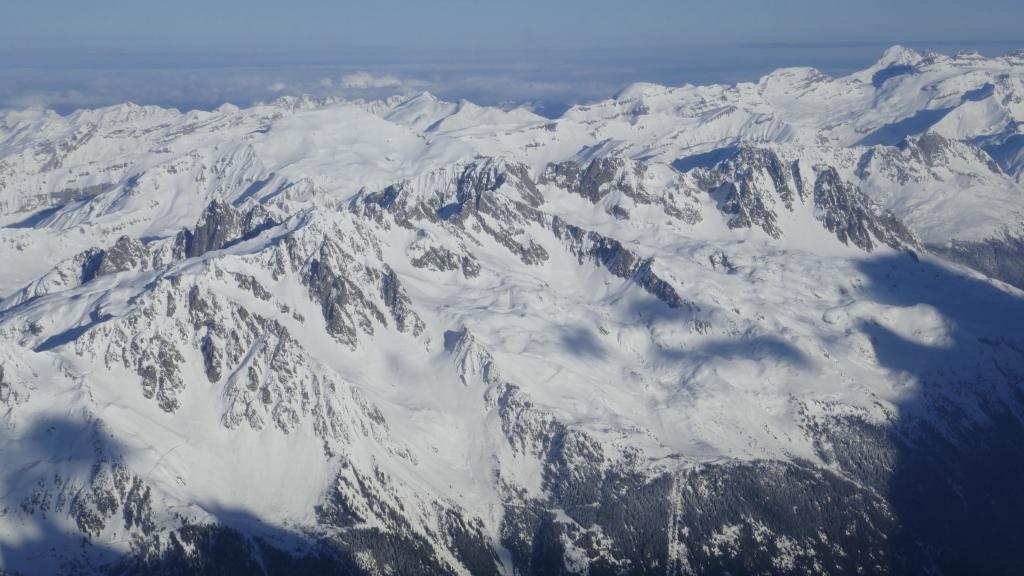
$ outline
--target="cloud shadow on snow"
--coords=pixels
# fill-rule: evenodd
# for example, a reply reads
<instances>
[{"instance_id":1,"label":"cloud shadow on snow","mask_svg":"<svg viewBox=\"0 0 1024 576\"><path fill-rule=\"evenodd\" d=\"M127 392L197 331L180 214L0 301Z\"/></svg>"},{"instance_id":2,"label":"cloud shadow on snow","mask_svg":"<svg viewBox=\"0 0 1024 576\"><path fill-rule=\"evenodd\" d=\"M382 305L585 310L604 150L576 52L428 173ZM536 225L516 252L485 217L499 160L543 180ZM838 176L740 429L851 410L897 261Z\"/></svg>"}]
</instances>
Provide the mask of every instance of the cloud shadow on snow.
<instances>
[{"instance_id":1,"label":"cloud shadow on snow","mask_svg":"<svg viewBox=\"0 0 1024 576\"><path fill-rule=\"evenodd\" d=\"M957 105L944 108L920 110L911 116L882 126L863 137L857 144L863 146L886 145L897 145L908 137L923 134L940 121L959 105L969 102L981 101L991 96L995 87L991 84L986 84L979 88L966 91Z\"/></svg>"},{"instance_id":2,"label":"cloud shadow on snow","mask_svg":"<svg viewBox=\"0 0 1024 576\"><path fill-rule=\"evenodd\" d=\"M870 337L879 363L891 371L913 377L914 383L906 397L897 404L898 417L887 433L894 452L892 470L884 489L900 528L890 539L892 571L898 573L949 573L1019 574L1020 560L1016 550L1024 535L1024 396L1024 298L1003 291L986 282L926 260L917 263L902 255L863 261L859 269L869 278L869 298L888 306L907 307L923 304L933 307L949 322L950 345L930 346L911 341L875 322L863 322L859 328Z\"/></svg>"},{"instance_id":3,"label":"cloud shadow on snow","mask_svg":"<svg viewBox=\"0 0 1024 576\"><path fill-rule=\"evenodd\" d=\"M578 325L564 327L560 330L559 338L563 348L569 352L577 356L593 358L604 358L607 353L602 343L597 337L592 330L584 326Z\"/></svg>"},{"instance_id":4,"label":"cloud shadow on snow","mask_svg":"<svg viewBox=\"0 0 1024 576\"><path fill-rule=\"evenodd\" d=\"M794 367L801 368L809 366L809 360L806 354L796 346L782 338L773 335L759 334L730 339L725 339L708 336L701 338L698 345L691 347L653 347L653 353L660 361L679 363L704 361L714 357L738 360L785 362ZM628 304L626 311L627 316L645 319L649 324L663 322L680 326L690 326L694 320L694 312L687 308L671 308L653 297L635 299Z\"/></svg>"},{"instance_id":5,"label":"cloud shadow on snow","mask_svg":"<svg viewBox=\"0 0 1024 576\"><path fill-rule=\"evenodd\" d=\"M8 475L14 481L0 488L9 499L16 494L18 499L7 502L6 521L18 527L16 539L0 539L0 574L100 573L119 574L353 574L353 566L321 542L264 522L245 511L202 505L213 519L205 524L185 523L174 527L173 536L162 535L165 547L146 556L145 561L125 555L125 551L94 541L75 528L79 521L74 511L80 499L92 508L102 501L106 493L95 490L90 482L105 467L120 461L132 451L118 442L97 419L66 417L41 417L17 435L3 456L4 463L22 468ZM127 532L120 496L114 493L116 508L106 520L106 527L122 536ZM66 490L59 489L58 480L73 482ZM147 471L133 470L143 477ZM31 516L21 516L21 512L30 511Z\"/></svg>"},{"instance_id":6,"label":"cloud shadow on snow","mask_svg":"<svg viewBox=\"0 0 1024 576\"><path fill-rule=\"evenodd\" d=\"M888 500L898 528L889 539L888 565L878 567L896 573L963 573L1016 574L1019 564L1015 546L1024 540L1024 422L1024 302L1024 297L926 259L916 262L902 254L862 261L858 267L867 280L863 298L893 307L930 306L940 313L950 326L948 345L931 346L912 341L876 322L863 322L858 328L870 337L879 363L889 370L911 376L915 382L898 403L898 418L884 432L893 457L881 482L875 488ZM176 528L178 541L143 565L67 529L67 509L35 515L37 532L18 542L0 542L0 554L6 568L27 569L57 551L74 551L75 565L64 564L63 569L99 568L115 573L351 573L352 567L326 544L265 523L243 510L205 508L220 525L188 525ZM19 436L15 453L5 455L5 462L57 464L25 468L22 477L30 484L50 480L56 468L67 477L88 478L97 462L114 460L126 452L96 421L66 417L40 420ZM772 335L731 341L711 340L691 350L662 350L663 359L681 362L708 356L782 359L799 364L808 361L797 348ZM599 357L607 352L599 337L584 327L567 327L560 335L563 344L581 356ZM691 312L667 307L652 297L632 301L627 312L657 321L686 322L692 320ZM445 334L446 348L453 346L460 333ZM116 514L108 521L116 525L123 520Z\"/></svg>"}]
</instances>

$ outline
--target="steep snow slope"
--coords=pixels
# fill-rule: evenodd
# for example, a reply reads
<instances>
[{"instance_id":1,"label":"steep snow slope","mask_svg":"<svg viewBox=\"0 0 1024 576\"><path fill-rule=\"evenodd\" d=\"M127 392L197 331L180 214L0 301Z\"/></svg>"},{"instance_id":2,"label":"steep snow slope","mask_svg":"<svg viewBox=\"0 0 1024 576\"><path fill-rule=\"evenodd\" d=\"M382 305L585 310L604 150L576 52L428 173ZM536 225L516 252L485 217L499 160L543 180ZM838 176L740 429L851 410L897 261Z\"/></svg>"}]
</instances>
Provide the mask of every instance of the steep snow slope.
<instances>
[{"instance_id":1,"label":"steep snow slope","mask_svg":"<svg viewBox=\"0 0 1024 576\"><path fill-rule=\"evenodd\" d=\"M1023 59L922 54L896 47L870 69L836 80L811 69L780 70L750 85L672 88L636 84L608 101L573 108L560 118L439 101L428 94L371 103L289 98L250 108L187 113L128 105L62 116L40 111L6 112L0 122L0 239L7 266L0 285L0 451L0 569L29 573L181 572L426 574L697 573L1007 572L1014 562L1004 551L1023 536L1024 500L1015 495L1023 474L1024 293L952 261L1024 286L1021 189L1011 150L1021 123Z\"/></svg>"}]
</instances>

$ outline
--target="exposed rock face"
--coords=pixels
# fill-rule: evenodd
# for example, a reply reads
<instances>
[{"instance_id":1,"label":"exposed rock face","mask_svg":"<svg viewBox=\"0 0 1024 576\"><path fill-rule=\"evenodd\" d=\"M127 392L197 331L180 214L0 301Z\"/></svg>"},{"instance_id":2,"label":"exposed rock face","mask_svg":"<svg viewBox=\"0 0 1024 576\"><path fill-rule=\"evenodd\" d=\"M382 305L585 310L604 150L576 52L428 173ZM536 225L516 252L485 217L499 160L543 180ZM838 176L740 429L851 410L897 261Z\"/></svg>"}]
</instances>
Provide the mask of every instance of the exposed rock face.
<instances>
[{"instance_id":1,"label":"exposed rock face","mask_svg":"<svg viewBox=\"0 0 1024 576\"><path fill-rule=\"evenodd\" d=\"M150 254L144 245L140 242L127 236L121 236L111 248L105 251L97 258L98 262L95 266L95 271L91 270L92 265L90 261L90 269L83 273L83 278L86 282L96 276L134 270L144 270L150 267Z\"/></svg>"},{"instance_id":2,"label":"exposed rock face","mask_svg":"<svg viewBox=\"0 0 1024 576\"><path fill-rule=\"evenodd\" d=\"M902 186L912 183L920 183L935 178L943 178L941 172L955 168L961 163L978 166L984 170L981 176L997 176L1003 174L998 164L982 149L970 143L952 140L934 132L928 132L916 137L908 137L895 146L870 147L858 161L856 175L864 180L874 175L881 175Z\"/></svg>"},{"instance_id":3,"label":"exposed rock face","mask_svg":"<svg viewBox=\"0 0 1024 576\"><path fill-rule=\"evenodd\" d=\"M401 182L353 200L352 207L355 212L379 219L375 212L382 210L390 214L396 223L411 229L417 221L441 224L449 231L460 236L479 230L514 253L526 264L538 264L546 260L548 256L544 248L528 237L524 228L542 222L542 215L536 208L544 201L525 166L491 159L449 167L427 176L420 182Z\"/></svg>"},{"instance_id":4,"label":"exposed rock face","mask_svg":"<svg viewBox=\"0 0 1024 576\"><path fill-rule=\"evenodd\" d=\"M630 207L653 205L659 206L665 214L688 225L694 225L702 220L701 207L694 197L694 192L675 171L660 165L660 172L669 172L667 178L645 162L629 160L614 156L594 158L583 166L574 161L569 161L548 165L540 178L540 182L553 185L585 198L594 204L603 204L607 213L623 221L631 218Z\"/></svg>"},{"instance_id":5,"label":"exposed rock face","mask_svg":"<svg viewBox=\"0 0 1024 576\"><path fill-rule=\"evenodd\" d=\"M631 196L636 196L641 193L619 174L626 166L626 162L620 158L599 158L593 160L582 168L576 163L571 161L550 165L544 175L544 179L583 197L596 204L616 188Z\"/></svg>"},{"instance_id":6,"label":"exposed rock face","mask_svg":"<svg viewBox=\"0 0 1024 576\"><path fill-rule=\"evenodd\" d=\"M425 326L414 310L410 299L404 290L397 275L389 266L385 265L383 273L380 279L382 297L385 305L391 314L399 331L412 333L413 336L419 336L424 330Z\"/></svg>"},{"instance_id":7,"label":"exposed rock face","mask_svg":"<svg viewBox=\"0 0 1024 576\"><path fill-rule=\"evenodd\" d=\"M1000 169L997 163L987 154L982 150L972 145L958 142L945 137L938 133L929 131L916 138L908 138L899 145L901 152L912 160L929 167L948 166L955 156L968 157L972 160L982 163L993 173L999 173Z\"/></svg>"},{"instance_id":8,"label":"exposed rock face","mask_svg":"<svg viewBox=\"0 0 1024 576\"><path fill-rule=\"evenodd\" d=\"M388 325L384 310L388 311L399 331L418 336L423 332L424 324L411 306L411 302L404 290L396 273L385 264L381 269L366 268L358 263L355 257L331 239L325 239L314 257L309 259L303 270L302 281L308 288L310 297L319 304L329 333L354 349L358 341L360 332L373 335L375 325Z\"/></svg>"},{"instance_id":9,"label":"exposed rock face","mask_svg":"<svg viewBox=\"0 0 1024 576\"><path fill-rule=\"evenodd\" d=\"M657 275L652 269L653 259L643 259L623 246L620 242L566 223L556 216L552 223L552 230L556 236L566 244L569 251L576 256L581 264L587 261L591 261L604 267L612 274L620 278L630 279L673 309L686 304L673 287Z\"/></svg>"},{"instance_id":10,"label":"exposed rock face","mask_svg":"<svg viewBox=\"0 0 1024 576\"><path fill-rule=\"evenodd\" d=\"M453 252L442 247L430 246L424 250L422 254L410 262L417 268L427 268L438 271L445 271L460 270L466 279L480 275L480 266L472 255L460 256Z\"/></svg>"},{"instance_id":11,"label":"exposed rock face","mask_svg":"<svg viewBox=\"0 0 1024 576\"><path fill-rule=\"evenodd\" d=\"M19 382L12 368L15 362L10 359L5 357L5 362L9 368L5 368L3 364L0 364L0 404L9 409L28 400L30 396L30 392L23 382Z\"/></svg>"},{"instance_id":12,"label":"exposed rock face","mask_svg":"<svg viewBox=\"0 0 1024 576\"><path fill-rule=\"evenodd\" d=\"M919 241L910 229L892 213L880 206L851 183L844 181L835 167L824 165L815 166L813 175L803 173L798 162L786 162L772 149L743 146L711 168L700 167L693 171L693 178L718 200L720 210L727 215L729 228L759 228L772 238L781 238L784 232L779 223L779 208L792 213L799 204L810 203L818 220L844 244L855 246L870 253L878 242L899 250L919 248Z\"/></svg>"},{"instance_id":13,"label":"exposed rock face","mask_svg":"<svg viewBox=\"0 0 1024 576\"><path fill-rule=\"evenodd\" d=\"M142 476L128 467L115 448L108 444L108 436L101 422L92 414L87 412L64 420L56 419L48 422L46 428L28 430L25 437L30 441L39 441L44 434L53 437L63 437L60 441L88 446L88 453L76 455L73 465L84 466L85 474L68 474L66 466L51 474L42 476L29 493L17 503L17 510L22 513L53 519L68 519L82 536L79 545L88 547L91 541L100 541L113 531L119 533L136 549L143 549L159 540L152 488ZM66 568L73 570L96 570L87 564L80 565L73 561ZM13 513L13 508L4 508L3 516Z\"/></svg>"},{"instance_id":14,"label":"exposed rock face","mask_svg":"<svg viewBox=\"0 0 1024 576\"><path fill-rule=\"evenodd\" d=\"M868 252L875 248L874 239L896 249L913 247L917 246L917 240L909 229L890 212L881 208L853 186L843 182L834 168L825 168L819 172L814 183L814 202L817 216L828 230L834 233L839 240L845 244L852 244Z\"/></svg>"},{"instance_id":15,"label":"exposed rock face","mask_svg":"<svg viewBox=\"0 0 1024 576\"><path fill-rule=\"evenodd\" d=\"M277 224L262 205L257 204L245 212L241 212L234 207L220 200L215 200L207 206L194 229L181 231L175 239L175 252L180 257L196 257L213 250L219 250L232 244L252 237Z\"/></svg>"},{"instance_id":16,"label":"exposed rock face","mask_svg":"<svg viewBox=\"0 0 1024 576\"><path fill-rule=\"evenodd\" d=\"M779 238L782 233L777 221L776 205L780 202L785 209L792 211L795 200L804 198L803 179L797 165L787 166L774 150L749 147L742 147L734 154L711 169L699 168L694 175L704 188L721 198L720 209L729 216L728 225L733 228L748 228L756 226L773 238Z\"/></svg>"},{"instance_id":17,"label":"exposed rock face","mask_svg":"<svg viewBox=\"0 0 1024 576\"><path fill-rule=\"evenodd\" d=\"M948 246L932 245L928 247L931 251L942 255L951 260L968 266L986 275L1000 280L1024 290L1024 239L1006 233L1003 237L979 241L953 240Z\"/></svg>"},{"instance_id":18,"label":"exposed rock face","mask_svg":"<svg viewBox=\"0 0 1024 576\"><path fill-rule=\"evenodd\" d=\"M380 323L386 323L384 315L378 307L369 303L368 297L353 277L348 274L346 268L352 260L333 243L326 242L321 246L318 256L310 261L303 281L309 288L310 297L319 302L328 332L351 347L356 346L359 330L372 335L375 320ZM352 273L360 273L357 269Z\"/></svg>"}]
</instances>

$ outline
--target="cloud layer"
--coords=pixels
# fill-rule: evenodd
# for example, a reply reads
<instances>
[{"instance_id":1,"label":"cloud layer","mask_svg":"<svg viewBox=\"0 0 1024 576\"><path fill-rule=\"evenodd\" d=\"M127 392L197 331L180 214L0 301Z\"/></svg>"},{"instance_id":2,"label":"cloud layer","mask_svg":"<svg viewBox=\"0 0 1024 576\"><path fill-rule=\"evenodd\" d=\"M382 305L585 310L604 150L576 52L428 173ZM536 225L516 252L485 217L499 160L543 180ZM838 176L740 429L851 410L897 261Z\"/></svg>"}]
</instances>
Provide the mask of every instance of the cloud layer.
<instances>
[{"instance_id":1,"label":"cloud layer","mask_svg":"<svg viewBox=\"0 0 1024 576\"><path fill-rule=\"evenodd\" d=\"M377 75L364 71L344 75L341 79L341 84L344 88L360 90L373 89L398 88L402 86L403 82L395 76L389 74Z\"/></svg>"},{"instance_id":2,"label":"cloud layer","mask_svg":"<svg viewBox=\"0 0 1024 576\"><path fill-rule=\"evenodd\" d=\"M0 67L0 108L47 107L64 114L75 109L109 105L127 101L186 109L212 109L227 102L241 106L289 95L337 96L370 99L428 91L447 100L467 99L483 105L528 105L540 113L554 117L573 104L608 98L632 82L644 81L672 85L754 81L775 68L790 66L813 66L835 75L868 66L880 56L885 45L708 46L657 50L617 50L562 52L425 53L415 54L376 51L335 56L322 54L269 54L230 58L205 55L167 55L129 58L110 56L85 61L66 55L53 55ZM1006 53L1020 46L984 45L980 51L990 55ZM948 53L969 46L912 46L921 49L935 48Z\"/></svg>"}]
</instances>

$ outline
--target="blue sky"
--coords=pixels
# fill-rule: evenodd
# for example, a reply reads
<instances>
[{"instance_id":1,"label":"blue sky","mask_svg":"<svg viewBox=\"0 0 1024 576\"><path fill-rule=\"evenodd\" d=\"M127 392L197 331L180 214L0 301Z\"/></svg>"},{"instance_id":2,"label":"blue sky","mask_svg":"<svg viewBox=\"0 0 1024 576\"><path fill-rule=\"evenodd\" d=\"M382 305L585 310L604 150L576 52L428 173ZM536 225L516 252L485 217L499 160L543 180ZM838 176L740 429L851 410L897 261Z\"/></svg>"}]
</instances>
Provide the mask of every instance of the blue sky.
<instances>
[{"instance_id":1,"label":"blue sky","mask_svg":"<svg viewBox=\"0 0 1024 576\"><path fill-rule=\"evenodd\" d=\"M814 0L733 0L725 2L678 0L545 0L362 0L205 0L0 0L0 107L49 106L62 111L129 100L186 108L211 108L227 100L243 105L287 93L331 93L370 97L390 92L426 89L451 98L470 98L485 103L528 102L553 114L571 103L606 97L628 83L641 80L672 84L752 80L777 66L812 65L837 74L870 64L893 42L946 52L972 48L991 55L1024 47L1024 0Z\"/></svg>"},{"instance_id":2,"label":"blue sky","mask_svg":"<svg viewBox=\"0 0 1024 576\"><path fill-rule=\"evenodd\" d=\"M1024 3L1017 0L740 0L719 1L667 0L306 0L3 0L5 14L0 25L0 49L123 48L129 50L177 49L250 50L326 50L357 47L478 48L584 48L678 44L793 42L848 42L1020 40Z\"/></svg>"}]
</instances>

